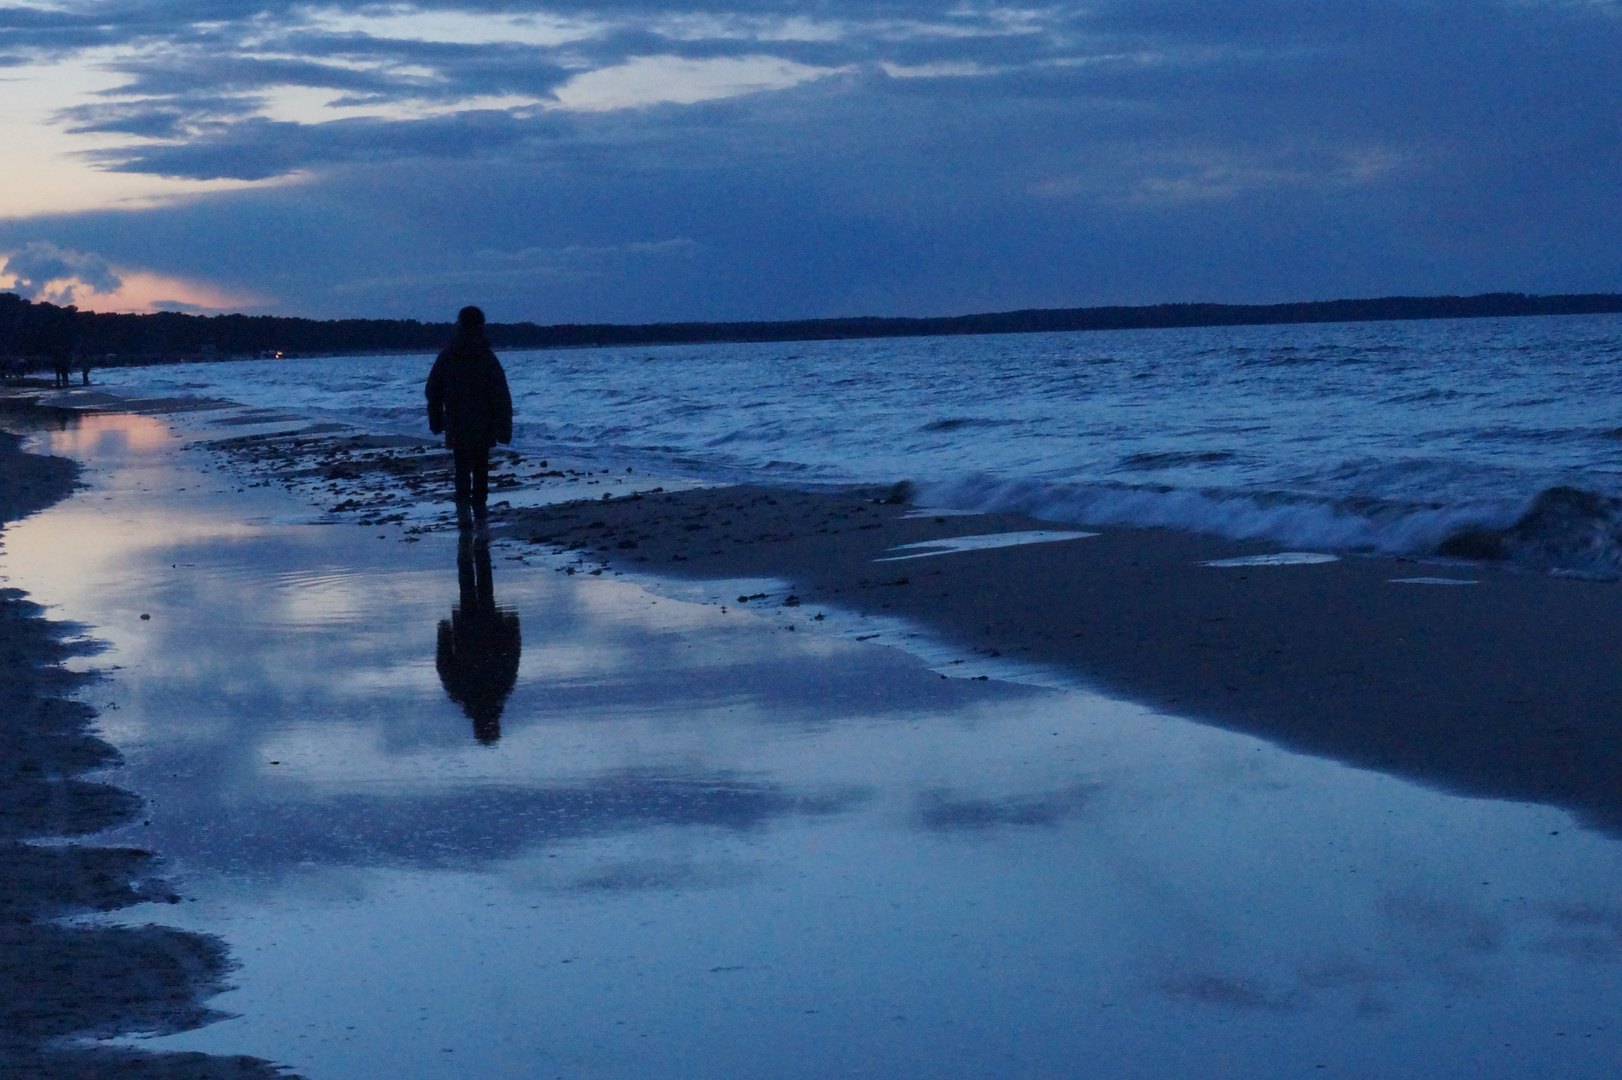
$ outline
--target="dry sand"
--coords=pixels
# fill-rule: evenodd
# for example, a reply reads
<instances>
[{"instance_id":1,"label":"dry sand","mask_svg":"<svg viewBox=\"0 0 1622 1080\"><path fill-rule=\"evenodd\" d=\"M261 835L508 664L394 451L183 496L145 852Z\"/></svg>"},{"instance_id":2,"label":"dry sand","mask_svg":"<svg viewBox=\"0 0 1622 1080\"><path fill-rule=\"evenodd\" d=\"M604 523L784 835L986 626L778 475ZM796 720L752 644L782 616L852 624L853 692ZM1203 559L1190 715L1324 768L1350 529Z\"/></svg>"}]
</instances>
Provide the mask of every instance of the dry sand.
<instances>
[{"instance_id":1,"label":"dry sand","mask_svg":"<svg viewBox=\"0 0 1622 1080\"><path fill-rule=\"evenodd\" d=\"M231 964L222 941L155 925L121 927L61 925L58 917L116 910L143 902L179 900L155 875L157 857L143 850L28 841L70 840L124 821L140 812L139 798L110 784L84 781L79 774L118 763L117 751L90 732L95 710L66 696L93 678L62 667L68 656L94 650L73 625L51 622L16 589L0 590L0 916L0 1078L261 1078L286 1075L258 1058L153 1053L82 1045L87 1038L187 1030L217 1017L201 1003L222 989ZM0 431L0 514L6 522L42 509L70 493L78 471L71 461L20 453L18 436ZM52 415L12 402L1 419L18 428L53 421Z\"/></svg>"}]
</instances>

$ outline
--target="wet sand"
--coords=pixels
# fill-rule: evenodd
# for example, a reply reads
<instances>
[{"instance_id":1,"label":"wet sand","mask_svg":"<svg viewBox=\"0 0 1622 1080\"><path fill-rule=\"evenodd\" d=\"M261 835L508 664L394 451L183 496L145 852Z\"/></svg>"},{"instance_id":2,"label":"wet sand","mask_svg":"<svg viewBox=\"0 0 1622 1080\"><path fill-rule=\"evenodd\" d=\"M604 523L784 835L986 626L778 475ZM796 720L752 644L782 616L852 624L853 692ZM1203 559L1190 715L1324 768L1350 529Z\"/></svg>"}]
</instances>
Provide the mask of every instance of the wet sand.
<instances>
[{"instance_id":1,"label":"wet sand","mask_svg":"<svg viewBox=\"0 0 1622 1080\"><path fill-rule=\"evenodd\" d=\"M225 944L216 938L160 926L100 927L61 925L58 918L179 900L159 877L159 858L142 848L84 846L75 839L133 820L141 810L140 798L111 784L83 780L82 774L118 764L118 751L91 731L96 710L74 698L94 677L61 666L69 657L95 652L98 644L81 636L82 627L51 621L19 589L0 589L0 1076L24 1078L262 1078L286 1075L260 1059L83 1046L79 1040L130 1034L165 1034L192 1029L217 1018L202 1002L225 988L231 964ZM43 510L71 493L79 469L68 459L20 453L18 436L0 431L0 524ZM33 422L25 408L7 417L24 428Z\"/></svg>"},{"instance_id":2,"label":"wet sand","mask_svg":"<svg viewBox=\"0 0 1622 1080\"><path fill-rule=\"evenodd\" d=\"M788 590L745 603L779 608L783 623L803 622L813 605L832 605L912 620L971 657L1000 657L1067 670L1107 693L1272 740L1281 746L1474 796L1553 804L1614 835L1622 830L1622 672L1610 628L1622 622L1622 586L1513 571L1479 564L1433 564L1355 555L1311 565L1209 567L1206 562L1278 552L1279 548L1157 529L1100 529L1095 537L882 561L927 550L902 546L966 535L1080 528L1004 515L934 516L898 502L884 489L832 495L738 487L651 494L513 512L497 529L535 544L576 551L593 563L666 576L782 579ZM1404 578L1464 580L1474 584L1401 583Z\"/></svg>"}]
</instances>

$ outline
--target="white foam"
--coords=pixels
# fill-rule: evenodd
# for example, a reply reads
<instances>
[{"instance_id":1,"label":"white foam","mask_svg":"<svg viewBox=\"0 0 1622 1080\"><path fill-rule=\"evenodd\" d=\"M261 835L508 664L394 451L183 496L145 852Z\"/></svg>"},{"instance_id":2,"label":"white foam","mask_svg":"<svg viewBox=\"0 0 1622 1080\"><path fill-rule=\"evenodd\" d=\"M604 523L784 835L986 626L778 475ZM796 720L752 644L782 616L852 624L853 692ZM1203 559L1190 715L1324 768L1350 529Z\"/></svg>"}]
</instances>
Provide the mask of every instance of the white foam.
<instances>
[{"instance_id":1,"label":"white foam","mask_svg":"<svg viewBox=\"0 0 1622 1080\"><path fill-rule=\"evenodd\" d=\"M1461 579L1438 577L1421 577L1389 579L1391 583L1450 586L1471 585L1478 583L1475 579Z\"/></svg>"},{"instance_id":2,"label":"white foam","mask_svg":"<svg viewBox=\"0 0 1622 1080\"><path fill-rule=\"evenodd\" d=\"M1209 567L1241 567L1264 566L1309 565L1339 561L1339 557L1333 554L1314 552L1291 551L1202 562L1201 565Z\"/></svg>"},{"instance_id":3,"label":"white foam","mask_svg":"<svg viewBox=\"0 0 1622 1080\"><path fill-rule=\"evenodd\" d=\"M978 510L918 507L901 516L903 520L914 519L956 517L983 516L983 512Z\"/></svg>"},{"instance_id":4,"label":"white foam","mask_svg":"<svg viewBox=\"0 0 1622 1080\"><path fill-rule=\"evenodd\" d=\"M1013 513L1050 521L1133 527L1165 527L1244 540L1260 540L1345 550L1365 550L1397 554L1430 551L1448 537L1466 528L1501 528L1514 522L1525 507L1522 500L1489 501L1442 507L1363 502L1353 506L1327 499L1277 493L1268 495L1104 484L1055 483L1044 480L975 475L943 483L921 485L923 497L932 502L989 513Z\"/></svg>"},{"instance_id":5,"label":"white foam","mask_svg":"<svg viewBox=\"0 0 1622 1080\"><path fill-rule=\"evenodd\" d=\"M898 561L960 552L1063 541L1098 536L1096 532L1070 531L1029 530L992 534L981 534L898 545L890 550L924 549L911 554L887 556L872 560L876 562Z\"/></svg>"}]
</instances>

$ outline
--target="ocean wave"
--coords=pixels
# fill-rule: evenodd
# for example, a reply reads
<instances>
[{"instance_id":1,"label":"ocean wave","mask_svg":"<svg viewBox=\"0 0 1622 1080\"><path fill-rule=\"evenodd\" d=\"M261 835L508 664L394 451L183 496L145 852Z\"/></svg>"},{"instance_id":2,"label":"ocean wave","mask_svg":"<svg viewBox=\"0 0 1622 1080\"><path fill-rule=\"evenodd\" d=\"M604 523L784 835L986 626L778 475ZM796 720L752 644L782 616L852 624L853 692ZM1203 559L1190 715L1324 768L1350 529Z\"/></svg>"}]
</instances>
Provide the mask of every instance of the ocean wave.
<instances>
[{"instance_id":1,"label":"ocean wave","mask_svg":"<svg viewBox=\"0 0 1622 1080\"><path fill-rule=\"evenodd\" d=\"M716 483L768 480L799 485L879 484L904 476L928 479L924 501L963 510L1006 509L1073 524L1155 525L1276 542L1282 546L1418 554L1465 552L1529 566L1596 574L1619 572L1609 497L1622 497L1622 433L1612 404L1622 389L1622 316L1505 322L1361 324L692 347L569 350L514 356L507 369L518 408L514 448L537 456L636 468L637 473ZM208 395L423 437L421 386L428 358L357 357L108 369L104 382L142 396ZM1591 494L1540 498L1560 485Z\"/></svg>"},{"instance_id":2,"label":"ocean wave","mask_svg":"<svg viewBox=\"0 0 1622 1080\"><path fill-rule=\"evenodd\" d=\"M1189 451L1187 452L1150 452L1133 454L1121 460L1120 467L1124 469L1143 471L1174 468L1191 465L1220 463L1234 459L1235 454L1228 451Z\"/></svg>"},{"instance_id":3,"label":"ocean wave","mask_svg":"<svg viewBox=\"0 0 1622 1080\"><path fill-rule=\"evenodd\" d=\"M1014 422L1008 419L969 416L967 417L949 417L936 420L922 425L918 430L922 432L952 432L967 428L1004 426Z\"/></svg>"},{"instance_id":4,"label":"ocean wave","mask_svg":"<svg viewBox=\"0 0 1622 1080\"><path fill-rule=\"evenodd\" d=\"M1042 520L1075 524L1173 528L1248 540L1266 540L1307 547L1505 563L1522 568L1604 580L1622 579L1622 498L1570 486L1553 486L1522 502L1482 501L1456 506L1402 504L1369 498L1330 500L1289 492L1239 493L1114 484L1065 484L979 475L920 487L918 503L961 510L1016 513Z\"/></svg>"},{"instance_id":5,"label":"ocean wave","mask_svg":"<svg viewBox=\"0 0 1622 1080\"><path fill-rule=\"evenodd\" d=\"M1368 498L1331 500L1290 492L1222 492L1117 484L1076 484L976 475L920 487L919 502L954 509L1017 513L1043 520L1076 524L1174 528L1249 540L1270 540L1294 545L1395 554L1432 554L1450 537L1466 532L1508 528L1516 519L1516 504L1485 502L1455 507L1393 503Z\"/></svg>"},{"instance_id":6,"label":"ocean wave","mask_svg":"<svg viewBox=\"0 0 1622 1080\"><path fill-rule=\"evenodd\" d=\"M1562 572L1573 575L1608 580L1622 578L1622 499L1570 486L1556 486L1539 493L1513 524L1503 528L1477 528L1461 530L1445 539L1438 547L1439 554L1480 561L1500 561L1530 568Z\"/></svg>"}]
</instances>

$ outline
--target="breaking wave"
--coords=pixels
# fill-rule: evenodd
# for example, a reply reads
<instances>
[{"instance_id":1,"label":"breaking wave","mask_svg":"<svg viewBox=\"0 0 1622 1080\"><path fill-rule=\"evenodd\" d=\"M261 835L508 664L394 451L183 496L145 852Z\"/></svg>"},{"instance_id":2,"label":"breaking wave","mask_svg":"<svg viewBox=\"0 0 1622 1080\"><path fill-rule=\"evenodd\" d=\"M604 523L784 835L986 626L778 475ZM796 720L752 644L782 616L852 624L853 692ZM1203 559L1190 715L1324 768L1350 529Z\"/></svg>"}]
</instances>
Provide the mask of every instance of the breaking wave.
<instances>
[{"instance_id":1,"label":"breaking wave","mask_svg":"<svg viewBox=\"0 0 1622 1080\"><path fill-rule=\"evenodd\" d=\"M1481 561L1502 561L1521 566L1607 580L1622 578L1622 499L1568 486L1556 486L1539 493L1513 524L1503 528L1482 527L1462 530L1446 538L1438 547L1438 554Z\"/></svg>"},{"instance_id":2,"label":"breaking wave","mask_svg":"<svg viewBox=\"0 0 1622 1080\"><path fill-rule=\"evenodd\" d=\"M1170 528L1308 547L1505 562L1527 568L1609 579L1622 576L1622 499L1572 487L1550 487L1527 502L1479 502L1461 506L1413 505L1367 499L1327 500L1289 492L1239 493L1111 484L1060 484L978 475L921 487L918 499L925 504L964 510L1016 513L1050 521L1078 524Z\"/></svg>"}]
</instances>

